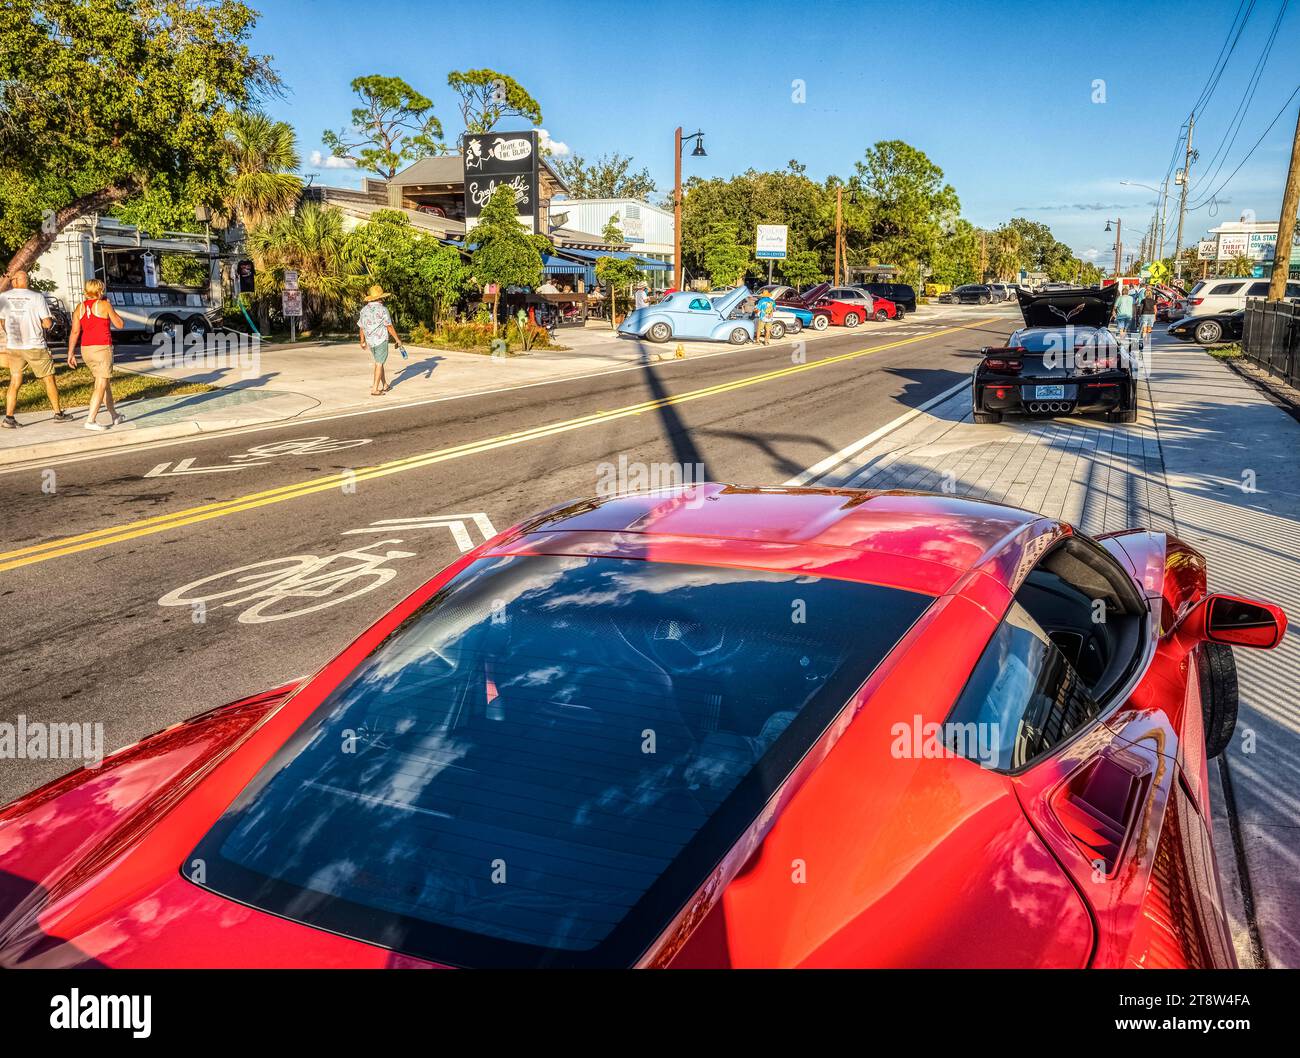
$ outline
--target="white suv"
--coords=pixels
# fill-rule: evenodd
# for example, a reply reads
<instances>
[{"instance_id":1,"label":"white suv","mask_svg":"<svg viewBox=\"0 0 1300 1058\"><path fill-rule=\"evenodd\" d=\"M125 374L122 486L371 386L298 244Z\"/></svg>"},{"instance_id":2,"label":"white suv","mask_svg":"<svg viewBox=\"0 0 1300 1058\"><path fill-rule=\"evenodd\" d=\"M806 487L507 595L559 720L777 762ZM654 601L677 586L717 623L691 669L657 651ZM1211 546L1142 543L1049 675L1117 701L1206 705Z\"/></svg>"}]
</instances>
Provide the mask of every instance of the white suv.
<instances>
[{"instance_id":1,"label":"white suv","mask_svg":"<svg viewBox=\"0 0 1300 1058\"><path fill-rule=\"evenodd\" d=\"M1247 278L1218 278L1199 281L1191 290L1186 301L1186 311L1189 316L1208 315L1245 309L1247 298L1265 298L1268 292L1269 281ZM1300 282L1287 282L1285 295L1287 299L1300 297Z\"/></svg>"}]
</instances>

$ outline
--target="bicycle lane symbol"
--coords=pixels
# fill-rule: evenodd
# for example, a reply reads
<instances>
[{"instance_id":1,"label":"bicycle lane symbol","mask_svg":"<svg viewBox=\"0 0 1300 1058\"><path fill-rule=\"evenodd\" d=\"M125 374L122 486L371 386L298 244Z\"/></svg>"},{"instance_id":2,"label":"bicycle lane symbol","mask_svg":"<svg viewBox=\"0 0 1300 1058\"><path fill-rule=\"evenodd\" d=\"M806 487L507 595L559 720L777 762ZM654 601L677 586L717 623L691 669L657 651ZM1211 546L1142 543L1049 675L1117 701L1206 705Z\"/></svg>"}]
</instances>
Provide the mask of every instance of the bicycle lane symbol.
<instances>
[{"instance_id":1,"label":"bicycle lane symbol","mask_svg":"<svg viewBox=\"0 0 1300 1058\"><path fill-rule=\"evenodd\" d=\"M296 618L347 602L382 587L400 572L391 563L415 557L417 552L387 548L404 543L404 539L388 537L360 547L331 555L297 554L256 562L196 580L162 596L157 603L165 607L190 607L199 623L206 618L206 608L212 604L241 609L237 621L244 624L257 624ZM383 520L341 535L401 532L439 527L448 529L462 553L474 547L466 523L473 524L487 540L496 533L486 514L476 514Z\"/></svg>"},{"instance_id":2,"label":"bicycle lane symbol","mask_svg":"<svg viewBox=\"0 0 1300 1058\"><path fill-rule=\"evenodd\" d=\"M161 606L205 607L216 602L226 607L243 607L237 619L242 624L257 624L296 618L344 603L381 587L397 575L398 570L387 563L416 556L416 552L401 550L378 550L394 544L402 544L402 539L384 539L363 547L325 556L299 554L253 563L197 580L164 595L157 602Z\"/></svg>"}]
</instances>

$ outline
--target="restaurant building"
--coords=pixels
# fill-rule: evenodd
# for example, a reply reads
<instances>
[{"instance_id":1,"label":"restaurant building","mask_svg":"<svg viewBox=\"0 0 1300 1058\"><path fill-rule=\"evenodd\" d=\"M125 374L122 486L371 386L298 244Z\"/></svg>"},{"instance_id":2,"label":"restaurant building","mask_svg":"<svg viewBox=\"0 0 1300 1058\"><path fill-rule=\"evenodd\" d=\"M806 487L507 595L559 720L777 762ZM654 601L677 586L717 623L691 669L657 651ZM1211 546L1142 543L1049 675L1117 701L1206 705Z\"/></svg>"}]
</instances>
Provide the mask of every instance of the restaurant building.
<instances>
[{"instance_id":1,"label":"restaurant building","mask_svg":"<svg viewBox=\"0 0 1300 1058\"><path fill-rule=\"evenodd\" d=\"M625 240L618 244L607 244L600 233L613 209L602 220L600 211L573 209L574 200L556 200L568 192L563 180L539 150L535 131L462 137L462 151L419 159L388 180L365 178L360 189L313 187L306 190L308 198L339 209L349 229L385 209L402 211L416 228L462 249L473 245L472 230L481 208L497 185L504 183L515 188L518 219L528 230L548 236L555 250L543 257L543 270L552 284L579 292L596 287L595 265L601 256L628 257L646 272L647 284L661 290L672 267L672 215L636 200L601 200L615 205L632 222L623 224Z\"/></svg>"}]
</instances>

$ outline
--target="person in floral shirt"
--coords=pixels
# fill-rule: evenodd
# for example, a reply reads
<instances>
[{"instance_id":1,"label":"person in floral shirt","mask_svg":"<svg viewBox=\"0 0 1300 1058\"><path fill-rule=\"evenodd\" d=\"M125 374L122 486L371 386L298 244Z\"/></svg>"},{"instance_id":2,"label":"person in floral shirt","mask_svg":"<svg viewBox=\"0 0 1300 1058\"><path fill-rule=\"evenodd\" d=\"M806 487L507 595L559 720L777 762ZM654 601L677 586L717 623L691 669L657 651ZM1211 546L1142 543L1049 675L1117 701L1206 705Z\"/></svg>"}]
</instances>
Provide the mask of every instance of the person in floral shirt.
<instances>
[{"instance_id":1,"label":"person in floral shirt","mask_svg":"<svg viewBox=\"0 0 1300 1058\"><path fill-rule=\"evenodd\" d=\"M392 324L391 318L382 301L389 295L377 284L370 287L358 317L360 340L363 350L369 352L374 362L374 371L371 395L381 395L387 393L389 389L385 375L385 363L388 357L390 336L393 343L400 346L401 341Z\"/></svg>"}]
</instances>

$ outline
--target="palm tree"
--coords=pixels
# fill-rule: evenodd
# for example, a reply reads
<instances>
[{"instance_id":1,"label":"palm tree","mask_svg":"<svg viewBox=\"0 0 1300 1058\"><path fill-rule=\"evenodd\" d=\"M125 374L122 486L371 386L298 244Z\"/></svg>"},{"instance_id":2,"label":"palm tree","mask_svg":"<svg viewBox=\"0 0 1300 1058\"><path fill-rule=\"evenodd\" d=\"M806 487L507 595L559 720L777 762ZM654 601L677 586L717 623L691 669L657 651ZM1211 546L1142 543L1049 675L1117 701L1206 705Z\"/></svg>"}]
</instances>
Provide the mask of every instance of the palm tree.
<instances>
[{"instance_id":1,"label":"palm tree","mask_svg":"<svg viewBox=\"0 0 1300 1058\"><path fill-rule=\"evenodd\" d=\"M224 145L230 189L225 197L228 209L239 216L247 236L292 209L302 194L302 181L294 171L301 165L294 130L284 121L275 121L258 111L236 111L231 114ZM258 307L260 328L265 330L269 320L269 307L263 298ZM256 251L252 251L254 266L259 273L264 266Z\"/></svg>"},{"instance_id":2,"label":"palm tree","mask_svg":"<svg viewBox=\"0 0 1300 1058\"><path fill-rule=\"evenodd\" d=\"M231 116L226 135L225 146L230 187L226 204L237 214L247 230L259 227L269 219L287 212L296 204L302 192L302 181L294 172L301 165L294 130L286 122L273 120L263 113L252 111L236 111Z\"/></svg>"},{"instance_id":3,"label":"palm tree","mask_svg":"<svg viewBox=\"0 0 1300 1058\"><path fill-rule=\"evenodd\" d=\"M335 316L349 298L357 294L363 281L350 264L342 214L336 209L306 201L294 213L282 215L252 230L248 236L248 250L265 264L257 273L258 294L271 294L280 287L285 269L297 271L299 286L304 296L304 309L309 320L319 324Z\"/></svg>"}]
</instances>

